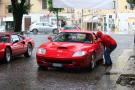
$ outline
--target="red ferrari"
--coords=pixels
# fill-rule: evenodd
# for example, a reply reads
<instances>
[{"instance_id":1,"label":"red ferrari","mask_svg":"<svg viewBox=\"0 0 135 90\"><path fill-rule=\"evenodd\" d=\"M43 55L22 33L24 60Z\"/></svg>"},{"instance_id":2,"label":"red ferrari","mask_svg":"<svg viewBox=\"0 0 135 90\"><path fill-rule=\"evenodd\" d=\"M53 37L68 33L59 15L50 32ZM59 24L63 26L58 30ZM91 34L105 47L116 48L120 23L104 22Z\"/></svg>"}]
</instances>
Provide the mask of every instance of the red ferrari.
<instances>
[{"instance_id":1,"label":"red ferrari","mask_svg":"<svg viewBox=\"0 0 135 90\"><path fill-rule=\"evenodd\" d=\"M29 57L32 55L32 51L34 46L34 42L31 38L25 37L21 35L12 33L0 33L0 60L1 60L8 63L9 62L10 62L13 57L19 55L24 54L24 56Z\"/></svg>"},{"instance_id":2,"label":"red ferrari","mask_svg":"<svg viewBox=\"0 0 135 90\"><path fill-rule=\"evenodd\" d=\"M50 37L48 37L49 41L50 42L43 43L38 49L36 54L37 64L40 66L38 67L43 67L47 69L48 67L65 68L71 69L78 68L87 68L94 69L96 65L96 62L103 60L103 51L104 49L102 45L98 42L96 42L97 40L95 34L93 32L85 31L72 31L68 30L60 33L53 39Z\"/></svg>"}]
</instances>

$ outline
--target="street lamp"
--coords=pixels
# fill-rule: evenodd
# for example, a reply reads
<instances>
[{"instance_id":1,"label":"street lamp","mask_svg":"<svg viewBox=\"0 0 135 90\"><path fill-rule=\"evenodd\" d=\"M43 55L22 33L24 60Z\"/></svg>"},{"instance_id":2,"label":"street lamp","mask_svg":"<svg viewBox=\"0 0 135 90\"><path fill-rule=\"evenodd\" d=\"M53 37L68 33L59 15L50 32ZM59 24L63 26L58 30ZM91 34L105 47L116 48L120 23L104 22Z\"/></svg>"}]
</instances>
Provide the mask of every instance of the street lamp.
<instances>
[{"instance_id":1,"label":"street lamp","mask_svg":"<svg viewBox=\"0 0 135 90\"><path fill-rule=\"evenodd\" d=\"M117 22L118 16L117 5L117 1L115 0L113 0L113 7L115 15L115 30L118 29L118 25L117 27L118 24L118 20Z\"/></svg>"}]
</instances>

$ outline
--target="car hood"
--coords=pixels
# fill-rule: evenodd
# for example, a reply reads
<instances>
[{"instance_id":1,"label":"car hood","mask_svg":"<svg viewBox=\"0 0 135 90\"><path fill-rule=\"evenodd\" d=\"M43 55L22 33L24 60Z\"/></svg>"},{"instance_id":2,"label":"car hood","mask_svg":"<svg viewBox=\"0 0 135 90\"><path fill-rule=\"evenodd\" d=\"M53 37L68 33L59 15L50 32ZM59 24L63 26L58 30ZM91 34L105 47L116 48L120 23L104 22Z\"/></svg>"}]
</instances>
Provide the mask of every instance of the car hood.
<instances>
[{"instance_id":1,"label":"car hood","mask_svg":"<svg viewBox=\"0 0 135 90\"><path fill-rule=\"evenodd\" d=\"M91 49L93 45L91 44L78 43L64 42L48 42L50 43L45 43L40 46L40 48L45 48L46 50L46 56L51 57L57 57L55 56L60 57L71 57L76 51L80 51L81 50L86 51L90 49L90 47Z\"/></svg>"}]
</instances>

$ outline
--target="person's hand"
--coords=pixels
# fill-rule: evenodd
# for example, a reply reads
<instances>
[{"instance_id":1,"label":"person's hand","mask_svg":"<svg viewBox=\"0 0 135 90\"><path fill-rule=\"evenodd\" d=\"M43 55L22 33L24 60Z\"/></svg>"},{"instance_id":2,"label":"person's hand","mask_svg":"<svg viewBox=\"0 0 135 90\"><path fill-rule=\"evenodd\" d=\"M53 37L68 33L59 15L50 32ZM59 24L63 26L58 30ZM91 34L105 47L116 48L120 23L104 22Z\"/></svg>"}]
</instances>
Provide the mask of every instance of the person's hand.
<instances>
[{"instance_id":1,"label":"person's hand","mask_svg":"<svg viewBox=\"0 0 135 90\"><path fill-rule=\"evenodd\" d=\"M95 42L96 43L102 43L102 41L99 37Z\"/></svg>"}]
</instances>

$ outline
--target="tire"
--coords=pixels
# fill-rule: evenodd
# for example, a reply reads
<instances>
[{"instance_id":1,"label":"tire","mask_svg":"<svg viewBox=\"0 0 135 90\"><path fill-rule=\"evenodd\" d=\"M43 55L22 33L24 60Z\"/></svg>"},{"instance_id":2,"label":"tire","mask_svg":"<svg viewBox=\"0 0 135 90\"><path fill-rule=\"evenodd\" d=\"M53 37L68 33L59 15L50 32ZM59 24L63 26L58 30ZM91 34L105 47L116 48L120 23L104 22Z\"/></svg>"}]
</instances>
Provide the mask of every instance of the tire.
<instances>
[{"instance_id":1,"label":"tire","mask_svg":"<svg viewBox=\"0 0 135 90\"><path fill-rule=\"evenodd\" d=\"M33 34L38 34L38 30L36 29L34 29L32 30Z\"/></svg>"},{"instance_id":2,"label":"tire","mask_svg":"<svg viewBox=\"0 0 135 90\"><path fill-rule=\"evenodd\" d=\"M31 44L28 44L27 46L27 50L25 54L23 55L26 57L31 57L32 55L33 48Z\"/></svg>"},{"instance_id":3,"label":"tire","mask_svg":"<svg viewBox=\"0 0 135 90\"><path fill-rule=\"evenodd\" d=\"M11 60L12 56L11 49L10 48L6 48L5 50L4 63L9 63Z\"/></svg>"},{"instance_id":4,"label":"tire","mask_svg":"<svg viewBox=\"0 0 135 90\"><path fill-rule=\"evenodd\" d=\"M57 34L58 32L57 28L56 30L55 28L53 31L53 34Z\"/></svg>"},{"instance_id":5,"label":"tire","mask_svg":"<svg viewBox=\"0 0 135 90\"><path fill-rule=\"evenodd\" d=\"M96 53L94 52L91 57L90 65L90 69L91 71L95 69L96 65L96 60L95 62L96 57Z\"/></svg>"}]
</instances>

